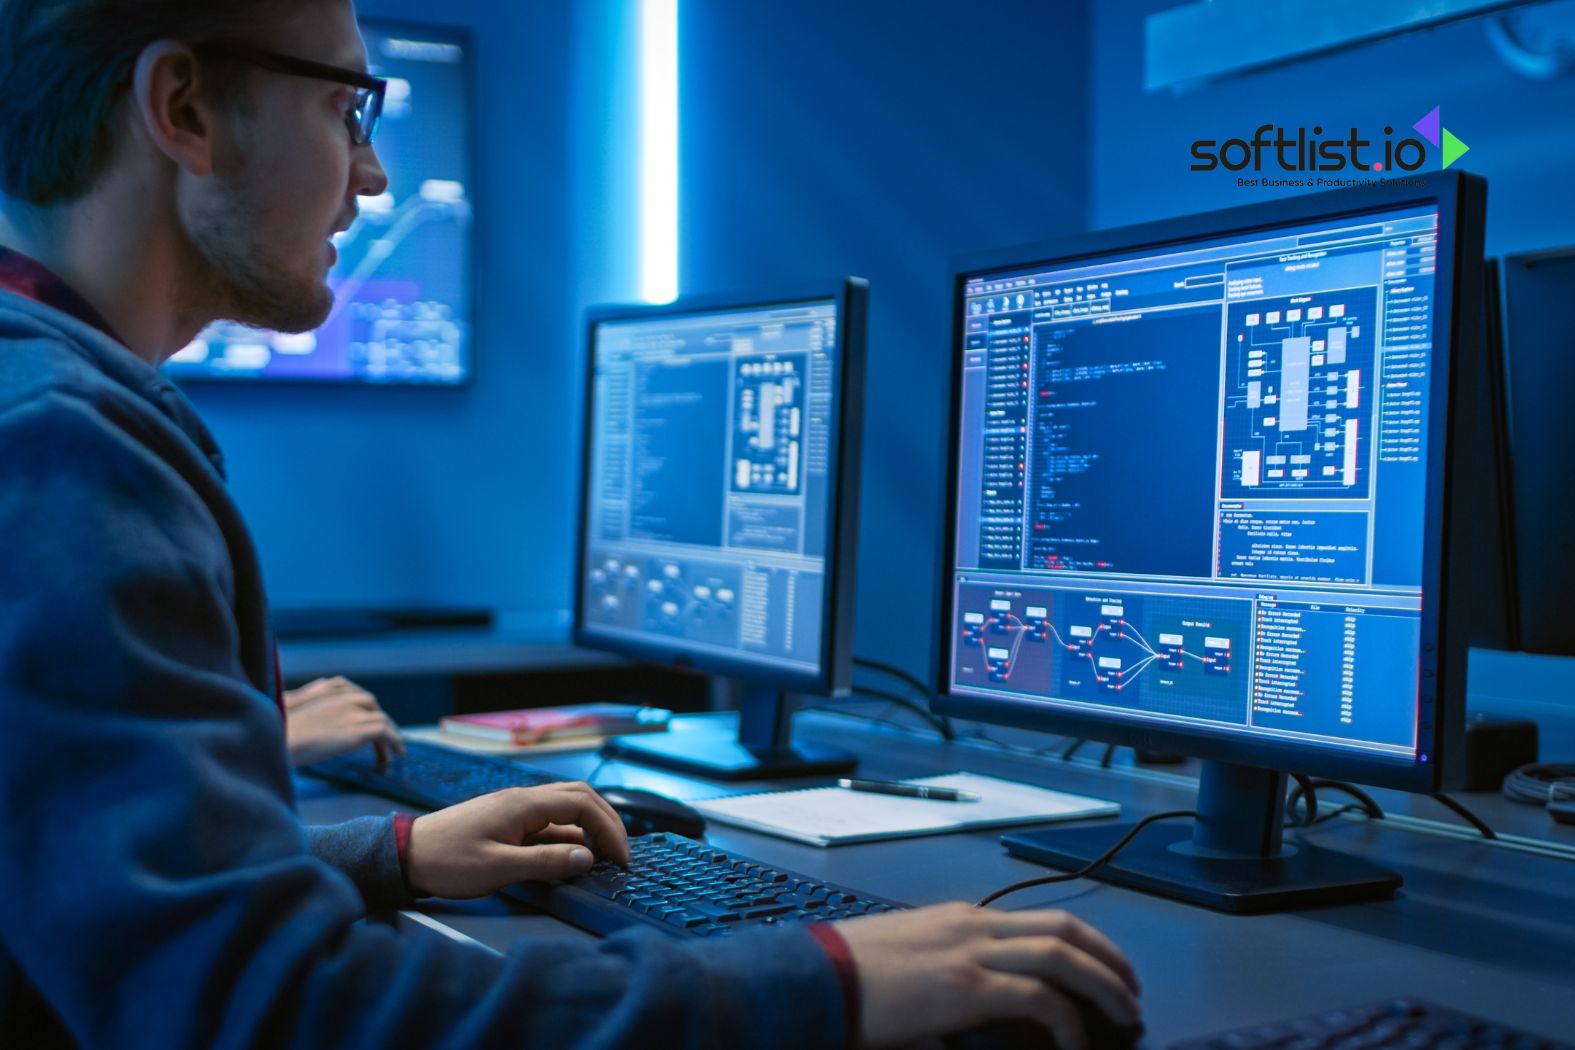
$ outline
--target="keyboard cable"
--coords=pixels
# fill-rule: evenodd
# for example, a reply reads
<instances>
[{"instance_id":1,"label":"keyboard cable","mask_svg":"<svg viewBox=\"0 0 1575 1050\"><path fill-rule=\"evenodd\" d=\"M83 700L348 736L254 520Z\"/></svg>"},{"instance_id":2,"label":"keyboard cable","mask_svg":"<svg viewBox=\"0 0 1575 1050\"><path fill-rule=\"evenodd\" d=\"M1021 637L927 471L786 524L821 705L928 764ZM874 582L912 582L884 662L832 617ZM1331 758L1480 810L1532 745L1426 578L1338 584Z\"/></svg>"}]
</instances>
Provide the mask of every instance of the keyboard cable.
<instances>
[{"instance_id":1,"label":"keyboard cable","mask_svg":"<svg viewBox=\"0 0 1575 1050\"><path fill-rule=\"evenodd\" d=\"M1008 895L1030 888L1073 881L1084 878L1108 863L1128 845L1140 832L1153 823L1167 819L1196 818L1198 814L1193 810L1174 810L1153 814L1140 820L1118 841L1102 854L1077 871L1038 877L1018 882L996 890L982 898L975 906L983 908Z\"/></svg>"}]
</instances>

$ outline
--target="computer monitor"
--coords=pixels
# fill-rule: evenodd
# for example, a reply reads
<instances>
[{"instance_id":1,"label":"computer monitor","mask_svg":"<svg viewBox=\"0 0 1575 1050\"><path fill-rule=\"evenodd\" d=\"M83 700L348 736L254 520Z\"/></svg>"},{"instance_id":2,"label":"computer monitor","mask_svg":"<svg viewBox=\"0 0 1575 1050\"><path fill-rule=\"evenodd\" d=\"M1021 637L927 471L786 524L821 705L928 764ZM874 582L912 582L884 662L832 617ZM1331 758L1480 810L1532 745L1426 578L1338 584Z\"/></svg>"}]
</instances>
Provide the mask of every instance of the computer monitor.
<instances>
[{"instance_id":1,"label":"computer monitor","mask_svg":"<svg viewBox=\"0 0 1575 1050\"><path fill-rule=\"evenodd\" d=\"M1570 596L1575 593L1575 558L1571 557L1569 521L1572 517L1572 499L1567 480L1575 474L1575 416L1565 398L1575 384L1575 330L1569 322L1569 305L1575 298L1575 249L1568 249L1507 256L1503 261L1506 378L1510 453L1513 464L1513 528L1516 535L1516 589L1518 601L1519 648L1527 652L1575 656L1575 616L1570 615Z\"/></svg>"},{"instance_id":2,"label":"computer monitor","mask_svg":"<svg viewBox=\"0 0 1575 1050\"><path fill-rule=\"evenodd\" d=\"M448 386L464 383L471 371L472 283L471 47L468 33L458 30L364 19L361 23L372 73L390 80L374 146L390 181L386 193L360 200L360 213L348 230L333 239L339 257L328 278L336 299L328 319L313 332L285 335L221 321L208 327L165 366L176 381L349 383Z\"/></svg>"},{"instance_id":3,"label":"computer monitor","mask_svg":"<svg viewBox=\"0 0 1575 1050\"><path fill-rule=\"evenodd\" d=\"M957 273L952 438L937 708L943 713L1203 758L1197 818L1191 828L1149 827L1098 876L1223 909L1254 911L1387 895L1400 877L1281 836L1286 770L1426 792L1438 790L1463 737L1468 590L1450 585L1477 550L1456 541L1472 503L1481 442L1450 439L1455 426L1474 434L1479 366L1484 182L1458 172L1306 196L997 253L964 263ZM1008 837L1009 850L1056 866L1080 868L1115 843L1122 831L1096 827Z\"/></svg>"},{"instance_id":4,"label":"computer monitor","mask_svg":"<svg viewBox=\"0 0 1575 1050\"><path fill-rule=\"evenodd\" d=\"M867 283L852 278L803 293L593 310L589 319L582 504L574 627L575 641L654 662L698 669L738 685L741 694L738 732L714 724L610 740L607 755L727 780L831 772L853 768L852 754L791 742L789 692L828 695L846 690L850 682Z\"/></svg>"}]
</instances>

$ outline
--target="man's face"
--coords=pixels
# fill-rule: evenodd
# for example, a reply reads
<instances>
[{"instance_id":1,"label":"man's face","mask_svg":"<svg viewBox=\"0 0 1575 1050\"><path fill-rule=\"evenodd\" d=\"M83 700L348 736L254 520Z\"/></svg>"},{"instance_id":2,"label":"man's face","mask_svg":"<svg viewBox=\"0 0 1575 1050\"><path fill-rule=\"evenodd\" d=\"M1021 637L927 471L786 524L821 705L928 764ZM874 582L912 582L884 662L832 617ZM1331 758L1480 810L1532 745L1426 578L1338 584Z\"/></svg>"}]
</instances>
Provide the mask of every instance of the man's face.
<instances>
[{"instance_id":1,"label":"man's face","mask_svg":"<svg viewBox=\"0 0 1575 1050\"><path fill-rule=\"evenodd\" d=\"M334 300L325 278L337 256L329 238L350 224L356 213L356 196L383 193L388 181L371 147L354 145L344 119L353 102L353 89L340 83L249 69L239 111L228 116L214 174L182 187L177 206L191 249L193 307L205 313L256 326L291 332L311 330L327 319ZM261 45L277 52L357 71L367 69L366 55L350 3L303 4Z\"/></svg>"}]
</instances>

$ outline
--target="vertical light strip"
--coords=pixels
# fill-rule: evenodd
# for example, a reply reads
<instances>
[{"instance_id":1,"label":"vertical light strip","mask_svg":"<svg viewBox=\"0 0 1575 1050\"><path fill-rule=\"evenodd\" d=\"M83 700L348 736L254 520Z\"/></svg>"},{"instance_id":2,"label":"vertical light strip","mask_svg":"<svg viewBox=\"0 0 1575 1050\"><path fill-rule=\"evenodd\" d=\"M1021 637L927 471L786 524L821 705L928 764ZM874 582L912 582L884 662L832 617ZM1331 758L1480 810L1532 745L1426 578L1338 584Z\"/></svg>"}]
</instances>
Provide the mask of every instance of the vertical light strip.
<instances>
[{"instance_id":1,"label":"vertical light strip","mask_svg":"<svg viewBox=\"0 0 1575 1050\"><path fill-rule=\"evenodd\" d=\"M678 0L639 0L640 68L640 299L655 303L668 303L678 296L679 126L678 39Z\"/></svg>"}]
</instances>

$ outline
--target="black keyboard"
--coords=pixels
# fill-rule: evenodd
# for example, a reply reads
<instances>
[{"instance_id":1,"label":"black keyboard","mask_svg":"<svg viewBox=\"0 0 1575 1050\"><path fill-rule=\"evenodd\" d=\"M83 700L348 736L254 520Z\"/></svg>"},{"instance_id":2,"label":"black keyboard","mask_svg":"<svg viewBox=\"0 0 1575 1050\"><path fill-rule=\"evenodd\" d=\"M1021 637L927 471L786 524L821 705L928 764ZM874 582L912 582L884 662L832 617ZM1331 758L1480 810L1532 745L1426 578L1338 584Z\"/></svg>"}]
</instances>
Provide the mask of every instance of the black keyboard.
<instances>
[{"instance_id":1,"label":"black keyboard","mask_svg":"<svg viewBox=\"0 0 1575 1050\"><path fill-rule=\"evenodd\" d=\"M561 776L495 756L465 753L418 741L406 741L407 755L393 757L380 769L370 747L327 759L303 768L304 773L425 808L437 809L508 787L532 787L565 779Z\"/></svg>"},{"instance_id":2,"label":"black keyboard","mask_svg":"<svg viewBox=\"0 0 1575 1050\"><path fill-rule=\"evenodd\" d=\"M1306 1017L1287 1022L1243 1028L1233 1032L1176 1044L1170 1050L1375 1050L1380 1047L1430 1050L1571 1050L1571 1045L1526 1033L1426 1002L1407 998L1388 1001Z\"/></svg>"},{"instance_id":3,"label":"black keyboard","mask_svg":"<svg viewBox=\"0 0 1575 1050\"><path fill-rule=\"evenodd\" d=\"M902 909L906 906L769 866L714 847L664 832L630 839L631 863L626 870L607 862L597 862L588 874L575 880L556 883L517 883L503 892L575 925L605 936L636 924L656 927L678 936L715 937L752 927L769 927L806 921L833 920Z\"/></svg>"}]
</instances>

